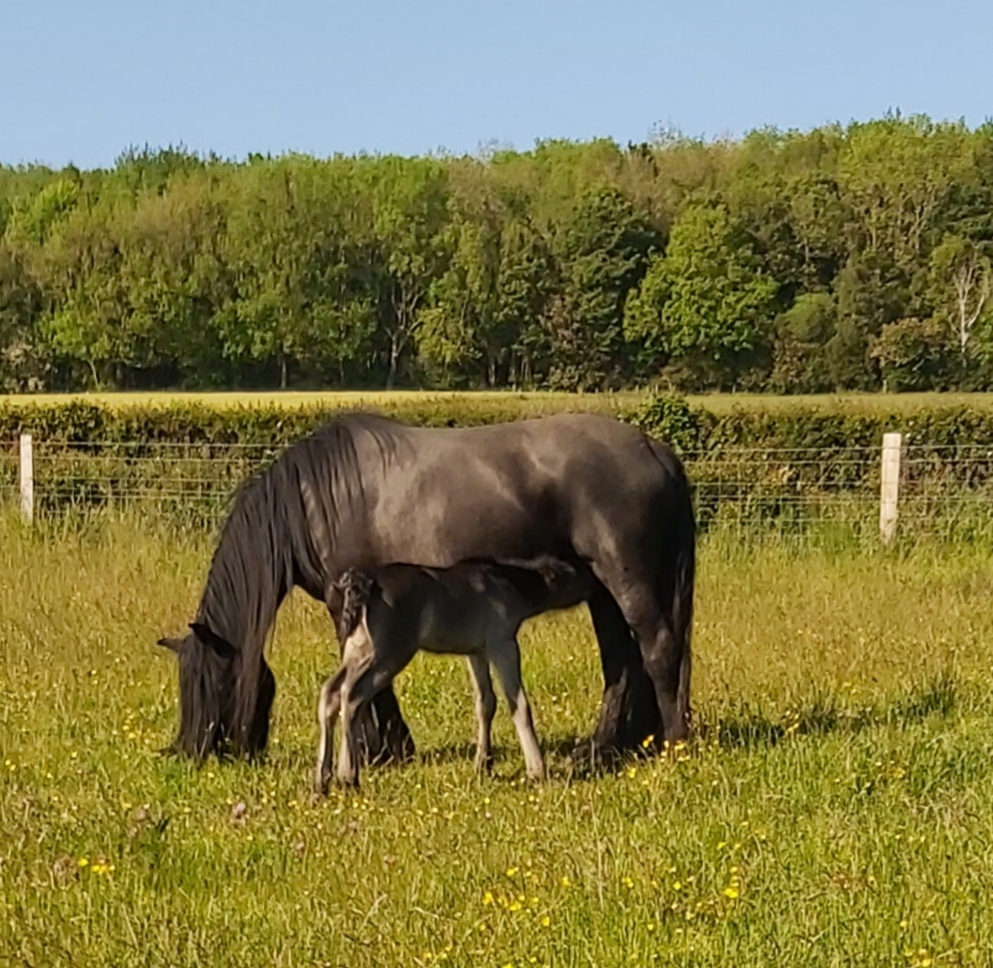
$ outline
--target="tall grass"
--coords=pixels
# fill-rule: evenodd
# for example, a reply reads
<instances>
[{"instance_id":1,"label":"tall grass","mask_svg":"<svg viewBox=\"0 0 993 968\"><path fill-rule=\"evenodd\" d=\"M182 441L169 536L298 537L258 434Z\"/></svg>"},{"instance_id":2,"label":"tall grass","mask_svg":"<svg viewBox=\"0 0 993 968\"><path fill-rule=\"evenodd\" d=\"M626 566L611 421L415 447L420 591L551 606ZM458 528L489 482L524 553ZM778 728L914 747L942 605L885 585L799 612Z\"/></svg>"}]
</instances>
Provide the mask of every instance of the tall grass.
<instances>
[{"instance_id":1,"label":"tall grass","mask_svg":"<svg viewBox=\"0 0 993 968\"><path fill-rule=\"evenodd\" d=\"M589 622L580 611L535 621L523 635L525 671L552 777L542 788L522 783L523 763L504 709L497 715L497 774L478 780L471 766L472 711L467 673L455 659L420 657L397 685L421 753L411 767L365 771L363 791L309 804L317 686L333 663L330 625L317 605L294 596L278 622L271 655L279 684L271 754L266 762L192 765L156 756L176 726L176 682L172 657L152 643L190 620L211 549L209 535L99 517L24 529L13 517L0 521L0 958L17 965L254 966L349 965L987 965L993 922L988 896L993 877L993 721L990 686L993 583L988 545L921 544L885 552L855 545L811 547L713 536L703 543L695 636L696 741L666 760L633 761L613 774L573 776L567 753L594 724L601 680Z\"/></svg>"}]
</instances>

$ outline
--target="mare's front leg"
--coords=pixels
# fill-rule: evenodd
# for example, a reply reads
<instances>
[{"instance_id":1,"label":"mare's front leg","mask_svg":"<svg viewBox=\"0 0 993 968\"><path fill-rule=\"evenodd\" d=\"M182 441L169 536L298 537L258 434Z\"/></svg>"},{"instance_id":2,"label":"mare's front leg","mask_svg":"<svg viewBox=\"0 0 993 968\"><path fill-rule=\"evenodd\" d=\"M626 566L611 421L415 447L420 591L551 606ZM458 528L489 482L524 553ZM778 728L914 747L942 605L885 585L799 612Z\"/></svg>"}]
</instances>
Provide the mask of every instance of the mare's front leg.
<instances>
[{"instance_id":1,"label":"mare's front leg","mask_svg":"<svg viewBox=\"0 0 993 968\"><path fill-rule=\"evenodd\" d=\"M484 654L472 654L467 657L472 679L478 730L474 767L477 772L489 772L493 764L491 741L491 729L497 703L491 680L488 657Z\"/></svg>"},{"instance_id":2,"label":"mare's front leg","mask_svg":"<svg viewBox=\"0 0 993 968\"><path fill-rule=\"evenodd\" d=\"M524 755L527 774L532 779L541 781L544 777L544 763L534 728L531 710L522 682L519 648L516 637L499 640L488 647L489 657L495 666L503 688Z\"/></svg>"}]
</instances>

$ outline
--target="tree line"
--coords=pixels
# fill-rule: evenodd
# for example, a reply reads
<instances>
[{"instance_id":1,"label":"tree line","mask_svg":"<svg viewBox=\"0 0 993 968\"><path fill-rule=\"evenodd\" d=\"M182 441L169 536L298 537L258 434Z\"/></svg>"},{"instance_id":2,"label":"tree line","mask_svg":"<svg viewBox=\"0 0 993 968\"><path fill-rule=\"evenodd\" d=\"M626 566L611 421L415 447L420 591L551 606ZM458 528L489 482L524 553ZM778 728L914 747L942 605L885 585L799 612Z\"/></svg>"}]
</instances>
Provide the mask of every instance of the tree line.
<instances>
[{"instance_id":1,"label":"tree line","mask_svg":"<svg viewBox=\"0 0 993 968\"><path fill-rule=\"evenodd\" d=\"M691 390L973 389L993 386L993 123L979 127L894 115L869 122L799 131L757 130L738 140L703 141L664 130L645 144L545 141L529 151L494 151L478 156L251 156L241 163L175 149L126 151L107 171L0 166L0 388L6 390L181 387L542 387L589 390L655 383Z\"/></svg>"}]
</instances>

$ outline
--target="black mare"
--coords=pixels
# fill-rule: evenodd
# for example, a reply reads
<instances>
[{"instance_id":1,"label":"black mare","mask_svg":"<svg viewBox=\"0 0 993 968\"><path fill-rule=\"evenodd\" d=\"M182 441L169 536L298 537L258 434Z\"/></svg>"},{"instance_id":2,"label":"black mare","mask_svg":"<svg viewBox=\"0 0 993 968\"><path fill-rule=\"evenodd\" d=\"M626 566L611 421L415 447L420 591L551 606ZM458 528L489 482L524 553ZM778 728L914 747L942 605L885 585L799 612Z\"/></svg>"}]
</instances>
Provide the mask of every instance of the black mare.
<instances>
[{"instance_id":1,"label":"black mare","mask_svg":"<svg viewBox=\"0 0 993 968\"><path fill-rule=\"evenodd\" d=\"M628 425L598 415L568 414L474 428L416 429L373 414L342 415L293 445L238 492L222 531L191 632L182 640L161 640L179 656L180 726L173 748L196 757L226 750L254 755L265 748L276 682L262 653L280 603L295 585L327 605L337 626L342 601L335 582L350 568L373 570L398 561L444 569L465 560L524 561L549 556L589 567L595 577L587 601L600 651L606 689L591 749L593 756L636 747L649 737L674 742L687 736L690 712L690 651L695 555L695 526L689 485L680 461L667 446ZM372 723L366 723L367 755L409 758L414 746L391 687L374 699Z\"/></svg>"}]
</instances>

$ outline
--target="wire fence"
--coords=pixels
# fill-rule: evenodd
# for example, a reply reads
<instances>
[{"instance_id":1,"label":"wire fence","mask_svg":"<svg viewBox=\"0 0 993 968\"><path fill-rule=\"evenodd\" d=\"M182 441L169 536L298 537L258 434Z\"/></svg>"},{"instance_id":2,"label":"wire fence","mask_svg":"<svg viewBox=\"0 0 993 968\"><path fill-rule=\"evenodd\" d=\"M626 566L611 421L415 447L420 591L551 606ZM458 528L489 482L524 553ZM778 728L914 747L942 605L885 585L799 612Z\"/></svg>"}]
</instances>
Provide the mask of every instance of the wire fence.
<instances>
[{"instance_id":1,"label":"wire fence","mask_svg":"<svg viewBox=\"0 0 993 968\"><path fill-rule=\"evenodd\" d=\"M699 525L704 532L722 529L800 537L829 533L878 537L881 461L878 447L767 449L729 446L682 455L693 485ZM33 442L35 516L51 517L113 509L153 514L194 526L213 526L221 519L238 484L279 456L276 448L251 445L168 442ZM901 536L934 534L956 538L993 537L993 445L953 447L911 444L903 446L899 490L899 527ZM0 446L0 500L16 501L19 490L19 453L16 441Z\"/></svg>"}]
</instances>

